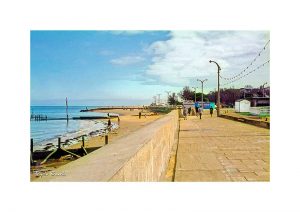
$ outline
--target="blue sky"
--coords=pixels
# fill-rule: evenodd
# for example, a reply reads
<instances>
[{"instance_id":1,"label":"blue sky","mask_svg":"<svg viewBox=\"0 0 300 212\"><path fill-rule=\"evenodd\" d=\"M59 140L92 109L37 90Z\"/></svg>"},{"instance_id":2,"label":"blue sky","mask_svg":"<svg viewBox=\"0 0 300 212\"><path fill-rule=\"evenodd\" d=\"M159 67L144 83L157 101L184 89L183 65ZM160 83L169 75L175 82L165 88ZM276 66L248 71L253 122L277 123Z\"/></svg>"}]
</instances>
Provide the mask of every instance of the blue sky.
<instances>
[{"instance_id":1,"label":"blue sky","mask_svg":"<svg viewBox=\"0 0 300 212\"><path fill-rule=\"evenodd\" d=\"M66 96L69 100L71 105L115 105L150 104L154 95L162 94L162 98L166 98L166 91L179 92L184 85L198 86L197 78L208 78L205 88L205 92L216 89L216 67L208 63L209 58L218 61L222 68L222 75L227 78L240 72L255 56L269 39L269 33L260 31L152 31L31 31L31 105L62 105ZM269 68L265 66L264 70L260 70L239 81L227 86L242 87L246 84L257 86L269 81ZM269 48L256 61L258 65L269 58Z\"/></svg>"}]
</instances>

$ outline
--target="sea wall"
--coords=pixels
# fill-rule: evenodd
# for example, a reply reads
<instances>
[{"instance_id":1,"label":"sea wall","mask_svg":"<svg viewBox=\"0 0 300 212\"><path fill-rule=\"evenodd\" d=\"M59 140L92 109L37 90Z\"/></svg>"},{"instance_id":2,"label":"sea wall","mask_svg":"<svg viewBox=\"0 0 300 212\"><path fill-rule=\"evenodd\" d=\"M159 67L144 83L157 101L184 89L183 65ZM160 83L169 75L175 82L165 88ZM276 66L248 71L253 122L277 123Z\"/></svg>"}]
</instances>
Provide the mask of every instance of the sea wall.
<instances>
[{"instance_id":1,"label":"sea wall","mask_svg":"<svg viewBox=\"0 0 300 212\"><path fill-rule=\"evenodd\" d=\"M94 181L158 181L167 167L172 147L175 141L175 138L178 125L178 112L174 109L172 112L146 126L103 147L75 161L69 163L55 170L55 173L40 178L39 181L74 181L72 182L83 181L91 182Z\"/></svg>"},{"instance_id":2,"label":"sea wall","mask_svg":"<svg viewBox=\"0 0 300 212\"><path fill-rule=\"evenodd\" d=\"M223 118L224 118L236 121L242 122L248 124L254 125L260 127L270 129L270 122L265 121L263 120L259 120L251 119L244 117L231 116L229 113L229 115L225 114L221 114L220 117Z\"/></svg>"},{"instance_id":3,"label":"sea wall","mask_svg":"<svg viewBox=\"0 0 300 212\"><path fill-rule=\"evenodd\" d=\"M161 175L167 167L172 147L175 141L175 137L177 129L178 121L178 115L177 111L173 111L166 117L153 123L151 126L146 126L144 130L148 130L147 134L144 132L140 134L140 138L145 137L143 144L139 150L128 161L109 181L159 181Z\"/></svg>"}]
</instances>

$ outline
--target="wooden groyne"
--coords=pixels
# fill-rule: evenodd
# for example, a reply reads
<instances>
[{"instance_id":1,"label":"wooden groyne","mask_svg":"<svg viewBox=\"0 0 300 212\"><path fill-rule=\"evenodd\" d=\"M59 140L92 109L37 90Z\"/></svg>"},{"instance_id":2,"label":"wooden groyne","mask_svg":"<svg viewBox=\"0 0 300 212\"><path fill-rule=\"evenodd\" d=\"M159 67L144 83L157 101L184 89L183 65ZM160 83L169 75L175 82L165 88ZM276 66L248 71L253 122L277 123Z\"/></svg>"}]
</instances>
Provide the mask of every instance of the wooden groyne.
<instances>
[{"instance_id":1,"label":"wooden groyne","mask_svg":"<svg viewBox=\"0 0 300 212\"><path fill-rule=\"evenodd\" d=\"M48 120L48 116L46 115L39 114L37 115L31 114L30 119L30 120L35 121L41 121Z\"/></svg>"},{"instance_id":2,"label":"wooden groyne","mask_svg":"<svg viewBox=\"0 0 300 212\"><path fill-rule=\"evenodd\" d=\"M118 115L102 116L83 116L67 118L68 117L62 118L48 117L45 115L33 115L35 116L31 116L31 121L43 121L60 120L85 120L102 119L107 119L120 117Z\"/></svg>"},{"instance_id":3,"label":"wooden groyne","mask_svg":"<svg viewBox=\"0 0 300 212\"><path fill-rule=\"evenodd\" d=\"M82 157L102 147L103 146L96 147L92 147L86 148L85 145L85 139L83 135L82 138L82 144L80 148L69 148L67 149L62 147L61 137L58 138L58 144L54 150L43 150L33 151L33 139L30 140L30 159L31 165L38 165L46 163L50 159L58 159L62 157L63 156L70 155L71 157L78 158ZM108 134L106 134L105 137L105 145L109 144Z\"/></svg>"}]
</instances>

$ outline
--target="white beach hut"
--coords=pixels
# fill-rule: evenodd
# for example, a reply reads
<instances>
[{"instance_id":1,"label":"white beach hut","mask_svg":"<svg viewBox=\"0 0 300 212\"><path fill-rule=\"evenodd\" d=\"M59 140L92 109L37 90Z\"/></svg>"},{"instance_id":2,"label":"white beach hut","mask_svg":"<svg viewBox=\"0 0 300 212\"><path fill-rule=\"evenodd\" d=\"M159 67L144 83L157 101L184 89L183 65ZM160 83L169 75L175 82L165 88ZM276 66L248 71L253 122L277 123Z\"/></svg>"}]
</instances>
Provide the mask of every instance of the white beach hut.
<instances>
[{"instance_id":1,"label":"white beach hut","mask_svg":"<svg viewBox=\"0 0 300 212\"><path fill-rule=\"evenodd\" d=\"M245 99L239 99L241 100L236 100L235 103L235 112L249 112L250 110L250 101L249 101Z\"/></svg>"}]
</instances>

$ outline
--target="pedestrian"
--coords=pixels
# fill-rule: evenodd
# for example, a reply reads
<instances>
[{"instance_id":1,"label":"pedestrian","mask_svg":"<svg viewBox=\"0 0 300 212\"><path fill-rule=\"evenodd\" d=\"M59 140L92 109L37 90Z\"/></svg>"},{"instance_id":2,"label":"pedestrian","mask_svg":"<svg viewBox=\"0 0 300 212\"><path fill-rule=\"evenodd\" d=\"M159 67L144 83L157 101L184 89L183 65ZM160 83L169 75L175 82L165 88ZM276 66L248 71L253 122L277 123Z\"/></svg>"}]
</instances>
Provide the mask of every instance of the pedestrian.
<instances>
[{"instance_id":1,"label":"pedestrian","mask_svg":"<svg viewBox=\"0 0 300 212\"><path fill-rule=\"evenodd\" d=\"M211 105L210 110L210 114L212 118L213 113L213 109Z\"/></svg>"},{"instance_id":2,"label":"pedestrian","mask_svg":"<svg viewBox=\"0 0 300 212\"><path fill-rule=\"evenodd\" d=\"M118 126L120 126L120 119L118 115Z\"/></svg>"},{"instance_id":3,"label":"pedestrian","mask_svg":"<svg viewBox=\"0 0 300 212\"><path fill-rule=\"evenodd\" d=\"M199 114L201 120L202 118L202 114L203 110L201 106L199 109Z\"/></svg>"},{"instance_id":4,"label":"pedestrian","mask_svg":"<svg viewBox=\"0 0 300 212\"><path fill-rule=\"evenodd\" d=\"M139 120L141 117L141 112L139 112Z\"/></svg>"},{"instance_id":5,"label":"pedestrian","mask_svg":"<svg viewBox=\"0 0 300 212\"><path fill-rule=\"evenodd\" d=\"M183 107L183 112L184 120L187 120L187 111L186 107Z\"/></svg>"},{"instance_id":6,"label":"pedestrian","mask_svg":"<svg viewBox=\"0 0 300 212\"><path fill-rule=\"evenodd\" d=\"M190 116L191 110L191 106L190 108L189 106L188 111L189 116Z\"/></svg>"},{"instance_id":7,"label":"pedestrian","mask_svg":"<svg viewBox=\"0 0 300 212\"><path fill-rule=\"evenodd\" d=\"M197 102L195 102L195 111L197 117L198 115L199 107L199 103Z\"/></svg>"}]
</instances>

